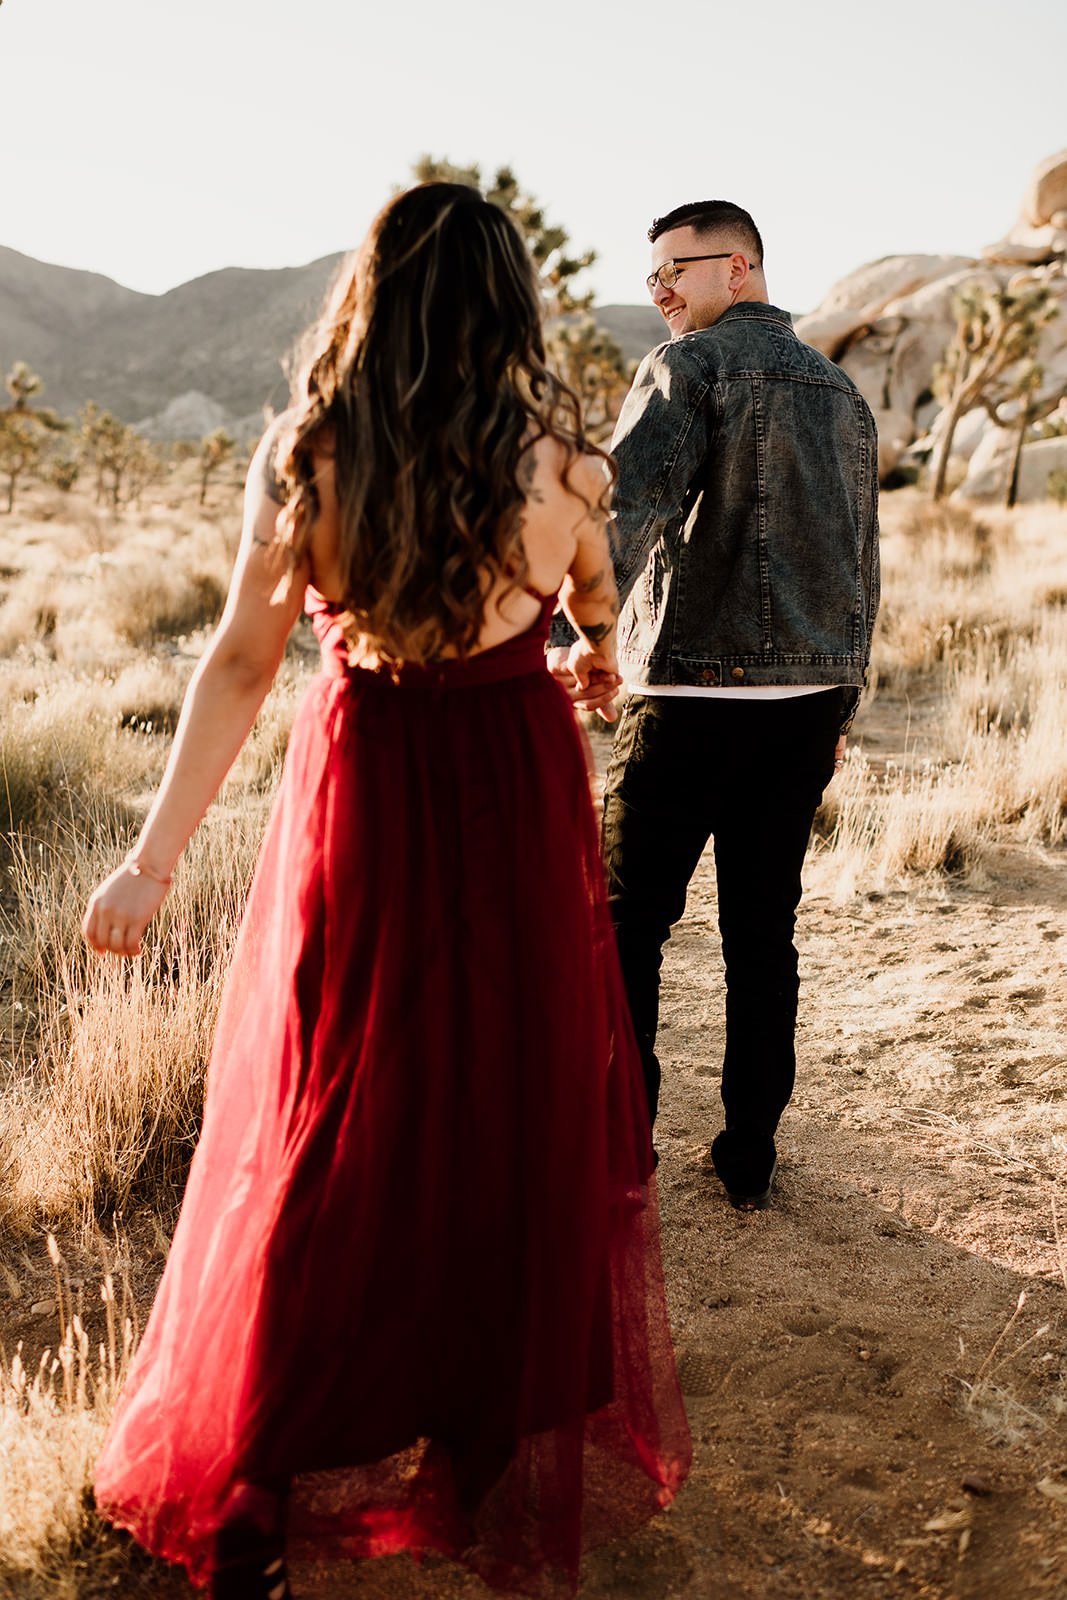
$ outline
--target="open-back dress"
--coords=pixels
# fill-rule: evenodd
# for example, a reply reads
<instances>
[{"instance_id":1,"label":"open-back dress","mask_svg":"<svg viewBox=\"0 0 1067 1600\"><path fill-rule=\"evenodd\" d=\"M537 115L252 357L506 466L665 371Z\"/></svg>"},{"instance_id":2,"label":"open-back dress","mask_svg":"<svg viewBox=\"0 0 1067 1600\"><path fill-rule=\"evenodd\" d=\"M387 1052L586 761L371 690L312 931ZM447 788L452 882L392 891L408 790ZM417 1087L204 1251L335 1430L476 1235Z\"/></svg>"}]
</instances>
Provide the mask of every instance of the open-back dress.
<instances>
[{"instance_id":1,"label":"open-back dress","mask_svg":"<svg viewBox=\"0 0 1067 1600\"><path fill-rule=\"evenodd\" d=\"M283 1507L290 1554L324 1556L443 1551L501 1590L544 1597L573 1595L582 1550L632 1530L671 1499L688 1470L689 1442L666 1316L647 1108L607 911L583 747L569 700L543 664L551 600L531 630L467 659L389 672L353 667L334 609L308 591L324 667L300 709L232 963L210 1062L203 1128L161 1289L97 1465L96 1492L102 1514L203 1583L214 1568L217 1536L226 1521Z\"/></svg>"}]
</instances>

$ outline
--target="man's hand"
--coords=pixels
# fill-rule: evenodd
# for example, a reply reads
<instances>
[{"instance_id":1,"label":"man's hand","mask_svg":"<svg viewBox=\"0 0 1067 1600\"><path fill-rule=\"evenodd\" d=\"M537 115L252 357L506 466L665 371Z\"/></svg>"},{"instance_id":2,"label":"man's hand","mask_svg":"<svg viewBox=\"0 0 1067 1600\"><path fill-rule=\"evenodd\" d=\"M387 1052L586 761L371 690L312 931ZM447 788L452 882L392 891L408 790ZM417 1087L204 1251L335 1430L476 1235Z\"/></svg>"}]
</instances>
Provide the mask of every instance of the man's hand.
<instances>
[{"instance_id":1,"label":"man's hand","mask_svg":"<svg viewBox=\"0 0 1067 1600\"><path fill-rule=\"evenodd\" d=\"M841 734L838 739L835 747L834 758L834 773L835 775L842 770L844 763L845 752L847 741L847 735Z\"/></svg>"},{"instance_id":2,"label":"man's hand","mask_svg":"<svg viewBox=\"0 0 1067 1600\"><path fill-rule=\"evenodd\" d=\"M563 687L576 709L595 711L607 722L613 722L618 718L614 703L623 681L613 657L610 661L580 639L573 647L554 647L546 652L546 664L550 672Z\"/></svg>"}]
</instances>

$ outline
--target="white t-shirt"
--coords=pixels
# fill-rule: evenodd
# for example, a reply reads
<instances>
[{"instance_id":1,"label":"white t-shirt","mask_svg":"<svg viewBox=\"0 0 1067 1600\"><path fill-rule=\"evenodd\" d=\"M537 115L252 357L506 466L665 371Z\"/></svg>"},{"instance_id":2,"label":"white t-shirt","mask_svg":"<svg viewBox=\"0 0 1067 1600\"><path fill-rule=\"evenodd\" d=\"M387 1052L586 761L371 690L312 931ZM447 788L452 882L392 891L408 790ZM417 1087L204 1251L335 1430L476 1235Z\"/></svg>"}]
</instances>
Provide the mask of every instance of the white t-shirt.
<instances>
[{"instance_id":1,"label":"white t-shirt","mask_svg":"<svg viewBox=\"0 0 1067 1600\"><path fill-rule=\"evenodd\" d=\"M731 686L713 687L690 685L645 685L625 684L624 693L666 697L705 698L730 698L750 700L780 700L830 691L833 685L789 686L783 685L740 687Z\"/></svg>"}]
</instances>

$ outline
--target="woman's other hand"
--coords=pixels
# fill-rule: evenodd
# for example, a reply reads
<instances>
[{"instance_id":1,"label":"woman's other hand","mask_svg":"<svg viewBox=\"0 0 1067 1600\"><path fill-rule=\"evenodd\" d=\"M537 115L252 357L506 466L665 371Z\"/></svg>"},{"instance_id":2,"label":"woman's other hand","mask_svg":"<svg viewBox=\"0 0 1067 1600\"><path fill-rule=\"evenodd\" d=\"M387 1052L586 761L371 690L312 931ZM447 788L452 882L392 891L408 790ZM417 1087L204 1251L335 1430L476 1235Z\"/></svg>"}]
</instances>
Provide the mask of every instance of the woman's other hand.
<instances>
[{"instance_id":1,"label":"woman's other hand","mask_svg":"<svg viewBox=\"0 0 1067 1600\"><path fill-rule=\"evenodd\" d=\"M99 953L130 957L140 954L142 937L147 926L168 892L169 885L142 872L135 872L129 862L125 862L95 890L90 899L82 926L83 935L90 946Z\"/></svg>"}]
</instances>

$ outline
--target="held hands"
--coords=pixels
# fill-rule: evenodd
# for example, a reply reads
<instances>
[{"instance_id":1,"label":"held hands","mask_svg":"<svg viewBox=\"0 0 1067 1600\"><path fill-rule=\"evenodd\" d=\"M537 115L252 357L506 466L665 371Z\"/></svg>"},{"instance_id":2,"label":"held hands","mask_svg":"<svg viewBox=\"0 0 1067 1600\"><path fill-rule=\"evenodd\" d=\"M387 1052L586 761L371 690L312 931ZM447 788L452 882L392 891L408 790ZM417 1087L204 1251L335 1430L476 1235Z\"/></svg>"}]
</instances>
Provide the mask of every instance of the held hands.
<instances>
[{"instance_id":1,"label":"held hands","mask_svg":"<svg viewBox=\"0 0 1067 1600\"><path fill-rule=\"evenodd\" d=\"M613 648L596 647L580 638L570 649L560 647L547 651L546 663L550 672L564 688L576 709L595 711L608 723L618 720L614 703L623 682Z\"/></svg>"},{"instance_id":2,"label":"held hands","mask_svg":"<svg viewBox=\"0 0 1067 1600\"><path fill-rule=\"evenodd\" d=\"M96 889L90 899L82 926L83 935L90 946L99 953L130 957L140 954L142 934L168 892L170 885L168 880L158 879L127 859Z\"/></svg>"}]
</instances>

